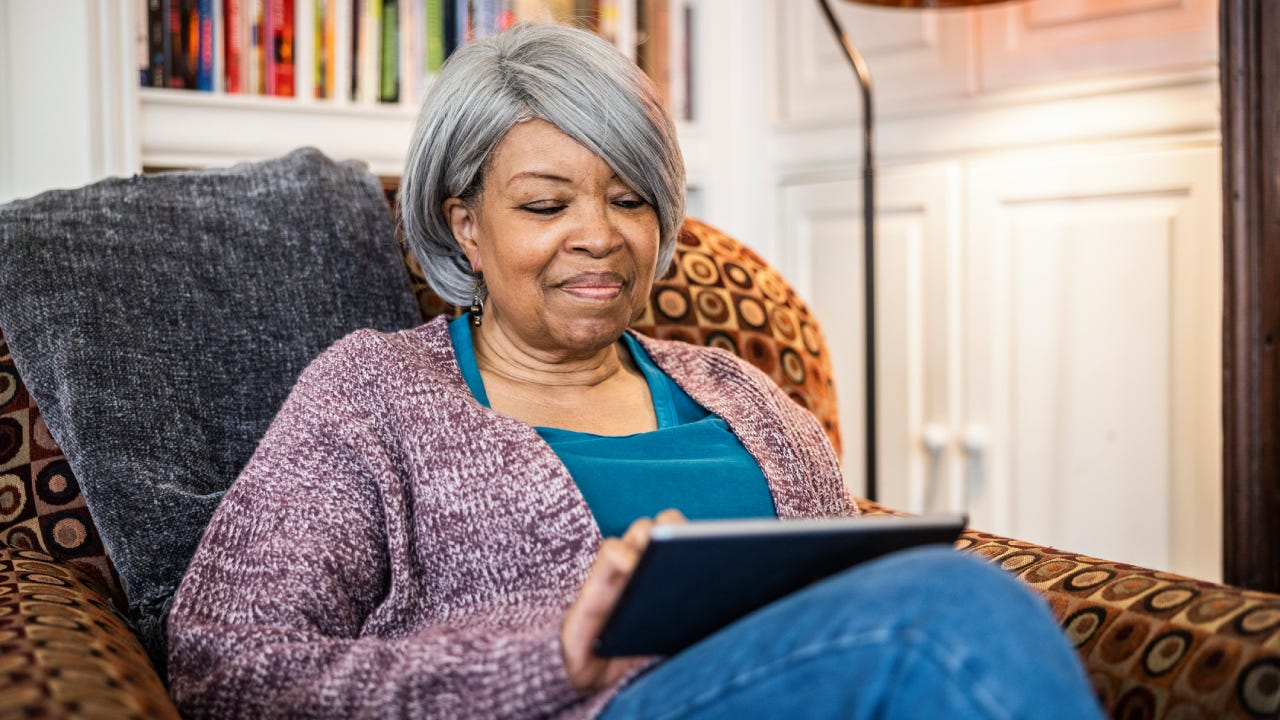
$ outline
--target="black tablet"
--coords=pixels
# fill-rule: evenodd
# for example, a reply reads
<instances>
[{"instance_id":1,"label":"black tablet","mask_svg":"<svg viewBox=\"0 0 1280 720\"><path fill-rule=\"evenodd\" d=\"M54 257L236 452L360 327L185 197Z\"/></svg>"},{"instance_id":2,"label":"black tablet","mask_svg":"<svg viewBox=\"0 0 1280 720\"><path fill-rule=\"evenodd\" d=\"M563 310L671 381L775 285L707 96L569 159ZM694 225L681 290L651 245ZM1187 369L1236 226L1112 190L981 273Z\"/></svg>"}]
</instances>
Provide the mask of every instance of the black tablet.
<instances>
[{"instance_id":1,"label":"black tablet","mask_svg":"<svg viewBox=\"0 0 1280 720\"><path fill-rule=\"evenodd\" d=\"M673 654L756 609L827 576L880 555L925 544L953 544L966 524L964 515L912 517L881 516L814 520L754 520L702 521L654 527L648 545L593 648L602 657Z\"/></svg>"}]
</instances>

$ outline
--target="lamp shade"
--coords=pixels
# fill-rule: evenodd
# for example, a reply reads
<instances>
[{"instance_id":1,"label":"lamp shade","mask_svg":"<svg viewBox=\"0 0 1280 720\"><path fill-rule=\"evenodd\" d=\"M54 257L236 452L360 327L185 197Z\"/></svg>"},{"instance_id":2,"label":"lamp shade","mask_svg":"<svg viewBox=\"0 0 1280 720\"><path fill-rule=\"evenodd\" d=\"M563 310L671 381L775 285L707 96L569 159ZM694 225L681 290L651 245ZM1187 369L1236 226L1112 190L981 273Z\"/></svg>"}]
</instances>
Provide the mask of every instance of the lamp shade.
<instances>
[{"instance_id":1,"label":"lamp shade","mask_svg":"<svg viewBox=\"0 0 1280 720\"><path fill-rule=\"evenodd\" d=\"M1003 2L1007 0L845 0L849 2L886 7L913 8L959 8Z\"/></svg>"}]
</instances>

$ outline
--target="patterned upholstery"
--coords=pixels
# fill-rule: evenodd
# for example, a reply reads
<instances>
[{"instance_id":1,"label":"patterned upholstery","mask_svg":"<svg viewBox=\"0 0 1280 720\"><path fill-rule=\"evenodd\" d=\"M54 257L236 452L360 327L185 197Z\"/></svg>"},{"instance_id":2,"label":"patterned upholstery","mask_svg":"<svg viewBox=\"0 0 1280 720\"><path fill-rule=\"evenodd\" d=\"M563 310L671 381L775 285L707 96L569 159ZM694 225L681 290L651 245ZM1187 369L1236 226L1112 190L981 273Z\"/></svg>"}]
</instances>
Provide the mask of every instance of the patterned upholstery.
<instances>
[{"instance_id":1,"label":"patterned upholstery","mask_svg":"<svg viewBox=\"0 0 1280 720\"><path fill-rule=\"evenodd\" d=\"M1097 694L1111 717L1127 720L1196 720L1280 717L1280 596L1213 584L968 530L957 543L957 547L989 560L1042 592L1084 661ZM860 499L862 510L869 514L903 514Z\"/></svg>"},{"instance_id":2,"label":"patterned upholstery","mask_svg":"<svg viewBox=\"0 0 1280 720\"><path fill-rule=\"evenodd\" d=\"M178 718L178 714L137 638L106 600L99 577L43 553L0 546L0 718L54 718L151 719Z\"/></svg>"},{"instance_id":3,"label":"patterned upholstery","mask_svg":"<svg viewBox=\"0 0 1280 720\"><path fill-rule=\"evenodd\" d=\"M21 383L0 335L0 699L0 720L9 717L177 717L158 677L117 611L122 602L117 579L86 510L74 478ZM1171 719L1280 717L1280 596L1250 592L1086 557L968 530L957 546L994 562L1042 592L1082 656L1099 695L1112 718ZM798 402L813 411L839 448L839 428L825 342L813 317L788 286L756 254L704 224L688 220L680 238L674 272L655 285L652 304L635 326L655 336L723 346L743 355L773 377ZM460 312L428 291L411 257L406 256L423 316ZM867 501L859 501L865 513L900 513Z\"/></svg>"},{"instance_id":4,"label":"patterned upholstery","mask_svg":"<svg viewBox=\"0 0 1280 720\"><path fill-rule=\"evenodd\" d=\"M52 438L38 410L18 375L3 335L0 330L0 544L12 548L40 551L57 557L94 577L119 607L123 607L124 598L118 577L106 554L75 477L64 455Z\"/></svg>"}]
</instances>

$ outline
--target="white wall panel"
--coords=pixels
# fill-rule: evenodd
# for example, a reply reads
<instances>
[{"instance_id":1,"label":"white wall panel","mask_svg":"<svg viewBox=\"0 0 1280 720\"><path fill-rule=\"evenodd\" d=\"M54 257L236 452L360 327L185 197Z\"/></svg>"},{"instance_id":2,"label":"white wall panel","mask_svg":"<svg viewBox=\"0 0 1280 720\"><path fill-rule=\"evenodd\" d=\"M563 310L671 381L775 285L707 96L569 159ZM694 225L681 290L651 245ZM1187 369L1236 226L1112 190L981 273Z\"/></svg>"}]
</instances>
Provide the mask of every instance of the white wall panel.
<instances>
[{"instance_id":1,"label":"white wall panel","mask_svg":"<svg viewBox=\"0 0 1280 720\"><path fill-rule=\"evenodd\" d=\"M966 426L983 430L988 440L971 506L975 526L1045 544L1200 577L1220 577L1220 428L1218 423L1220 323L1220 210L1216 147L1091 157L1043 155L973 163L969 178Z\"/></svg>"},{"instance_id":2,"label":"white wall panel","mask_svg":"<svg viewBox=\"0 0 1280 720\"><path fill-rule=\"evenodd\" d=\"M986 91L1087 77L1182 67L1214 62L1217 56L1216 0L1033 0L980 10L981 86Z\"/></svg>"},{"instance_id":3,"label":"white wall panel","mask_svg":"<svg viewBox=\"0 0 1280 720\"><path fill-rule=\"evenodd\" d=\"M832 5L845 30L866 59L875 86L876 114L896 111L918 100L963 96L973 89L974 54L969 14L949 12L912 12L858 7L841 1ZM784 125L840 122L861 116L858 86L850 67L817 4L809 0L793 1L774 0L771 5L777 30L777 78L775 114Z\"/></svg>"}]
</instances>

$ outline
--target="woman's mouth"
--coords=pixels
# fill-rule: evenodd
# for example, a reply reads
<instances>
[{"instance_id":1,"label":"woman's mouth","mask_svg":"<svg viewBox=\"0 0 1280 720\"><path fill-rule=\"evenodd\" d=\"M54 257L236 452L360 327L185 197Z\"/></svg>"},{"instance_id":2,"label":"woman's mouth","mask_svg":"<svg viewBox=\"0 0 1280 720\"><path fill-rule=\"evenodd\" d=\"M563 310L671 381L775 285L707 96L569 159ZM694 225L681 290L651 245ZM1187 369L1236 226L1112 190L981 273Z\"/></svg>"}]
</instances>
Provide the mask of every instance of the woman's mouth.
<instances>
[{"instance_id":1,"label":"woman's mouth","mask_svg":"<svg viewBox=\"0 0 1280 720\"><path fill-rule=\"evenodd\" d=\"M620 294L625 283L625 278L617 273L583 273L574 276L558 284L559 289L575 297L586 300L607 300L615 298Z\"/></svg>"}]
</instances>

